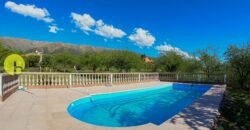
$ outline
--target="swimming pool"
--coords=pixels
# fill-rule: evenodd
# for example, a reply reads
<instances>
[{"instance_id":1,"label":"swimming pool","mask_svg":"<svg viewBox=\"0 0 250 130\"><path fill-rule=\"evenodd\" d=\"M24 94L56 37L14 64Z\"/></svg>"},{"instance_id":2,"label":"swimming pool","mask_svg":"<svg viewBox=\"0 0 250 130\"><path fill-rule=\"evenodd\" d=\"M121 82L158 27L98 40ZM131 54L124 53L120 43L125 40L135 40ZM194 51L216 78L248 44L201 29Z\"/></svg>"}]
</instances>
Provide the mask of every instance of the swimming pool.
<instances>
[{"instance_id":1,"label":"swimming pool","mask_svg":"<svg viewBox=\"0 0 250 130\"><path fill-rule=\"evenodd\" d=\"M175 84L168 84L170 85L142 89L120 92L105 94L100 94L94 95L77 100L71 103L68 107L68 113L73 117L81 121L91 124L100 126L119 127L125 127L143 125L148 123L152 123L156 125L160 125L161 124L176 114L189 105L195 100L199 98L204 93L212 87L208 85Z\"/></svg>"}]
</instances>

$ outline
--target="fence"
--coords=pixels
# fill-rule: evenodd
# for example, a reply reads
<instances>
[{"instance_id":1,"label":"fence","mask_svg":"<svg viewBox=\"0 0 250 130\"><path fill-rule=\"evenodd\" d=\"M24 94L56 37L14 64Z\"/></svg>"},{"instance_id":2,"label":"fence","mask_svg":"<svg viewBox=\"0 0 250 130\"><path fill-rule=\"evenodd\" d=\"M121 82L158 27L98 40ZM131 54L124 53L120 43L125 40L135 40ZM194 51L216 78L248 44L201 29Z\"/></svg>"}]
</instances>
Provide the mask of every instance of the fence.
<instances>
[{"instance_id":1,"label":"fence","mask_svg":"<svg viewBox=\"0 0 250 130\"><path fill-rule=\"evenodd\" d=\"M27 87L35 88L44 87L50 88L55 87L66 87L87 86L108 85L124 83L131 83L149 81L154 81L161 80L159 81L179 82L202 83L222 84L226 83L226 74L216 74L194 73L169 73L171 72L163 73L39 73L41 72L35 73L30 73L26 72L19 75L12 76L5 74L0 74L0 99L3 100L13 93L17 89L19 85Z\"/></svg>"},{"instance_id":2,"label":"fence","mask_svg":"<svg viewBox=\"0 0 250 130\"><path fill-rule=\"evenodd\" d=\"M18 88L18 77L17 75L13 76L5 74L0 74L0 100L4 101L2 100L4 100L10 95Z\"/></svg>"},{"instance_id":3,"label":"fence","mask_svg":"<svg viewBox=\"0 0 250 130\"><path fill-rule=\"evenodd\" d=\"M64 87L79 86L100 85L109 84L109 85L113 84L126 83L140 82L147 81L159 80L159 74L157 73L23 73L19 75L19 81L20 85L25 86L35 87L44 86L53 86Z\"/></svg>"},{"instance_id":4,"label":"fence","mask_svg":"<svg viewBox=\"0 0 250 130\"><path fill-rule=\"evenodd\" d=\"M160 73L159 76L159 80L162 81L178 82L182 82L199 83L209 83L218 84L222 84L226 83L226 74L219 73L215 74L196 73L172 73L168 72L166 73Z\"/></svg>"}]
</instances>

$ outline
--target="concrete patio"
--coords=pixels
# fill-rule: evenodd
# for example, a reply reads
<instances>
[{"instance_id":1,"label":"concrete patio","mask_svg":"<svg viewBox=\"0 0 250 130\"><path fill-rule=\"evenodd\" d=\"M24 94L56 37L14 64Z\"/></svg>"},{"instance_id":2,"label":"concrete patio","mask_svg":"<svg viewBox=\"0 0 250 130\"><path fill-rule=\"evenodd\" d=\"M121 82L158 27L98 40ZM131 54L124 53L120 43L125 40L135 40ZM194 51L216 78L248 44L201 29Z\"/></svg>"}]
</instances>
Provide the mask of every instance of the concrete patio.
<instances>
[{"instance_id":1,"label":"concrete patio","mask_svg":"<svg viewBox=\"0 0 250 130\"><path fill-rule=\"evenodd\" d=\"M88 93L94 94L97 93L103 93L121 91L142 88L158 86L168 84L168 82L160 82L151 82L139 83L123 85L116 85L111 87L99 86L95 87L69 88L35 89L29 89L26 91L18 91L12 95L6 100L4 102L0 102L0 130L108 130L115 129L138 130L176 130L180 129L183 130L187 129L202 130L208 130L211 126L218 110L219 105L223 94L225 89L225 85L216 85L207 92L201 97L197 100L191 105L176 115L159 126L151 124L147 124L142 126L131 127L125 128L120 128L100 127L88 124L75 119L68 114L67 111L68 104L75 100L83 97L88 95Z\"/></svg>"}]
</instances>

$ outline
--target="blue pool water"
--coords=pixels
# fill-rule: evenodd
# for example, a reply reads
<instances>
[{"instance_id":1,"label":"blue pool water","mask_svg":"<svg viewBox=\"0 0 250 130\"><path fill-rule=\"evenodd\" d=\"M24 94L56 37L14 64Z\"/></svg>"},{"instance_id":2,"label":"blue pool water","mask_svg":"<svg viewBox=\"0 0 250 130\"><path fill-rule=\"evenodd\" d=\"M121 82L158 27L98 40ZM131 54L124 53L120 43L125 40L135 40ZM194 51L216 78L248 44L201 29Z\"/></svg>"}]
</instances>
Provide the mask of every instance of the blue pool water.
<instances>
[{"instance_id":1,"label":"blue pool water","mask_svg":"<svg viewBox=\"0 0 250 130\"><path fill-rule=\"evenodd\" d=\"M75 118L81 121L95 125L101 126L118 127L123 127L136 126L151 123L158 125L162 124L164 122L176 114L189 105L195 100L205 93L212 86L202 85L180 84L170 84L165 86L149 88L115 93L94 95L90 97L86 97L75 101L70 104L68 108L69 114Z\"/></svg>"}]
</instances>

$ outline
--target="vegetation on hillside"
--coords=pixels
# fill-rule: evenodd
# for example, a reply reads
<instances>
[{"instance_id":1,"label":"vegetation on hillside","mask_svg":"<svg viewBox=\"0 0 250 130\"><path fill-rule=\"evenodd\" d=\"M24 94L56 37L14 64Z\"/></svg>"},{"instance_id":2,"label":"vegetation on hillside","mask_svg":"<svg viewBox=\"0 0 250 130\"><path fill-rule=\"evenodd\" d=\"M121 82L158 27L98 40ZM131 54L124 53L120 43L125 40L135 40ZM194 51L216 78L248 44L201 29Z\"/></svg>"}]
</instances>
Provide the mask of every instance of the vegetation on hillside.
<instances>
[{"instance_id":1,"label":"vegetation on hillside","mask_svg":"<svg viewBox=\"0 0 250 130\"><path fill-rule=\"evenodd\" d=\"M151 62L145 62L144 59L146 56L124 50L110 50L97 52L93 51L88 51L80 54L76 54L65 51L59 53L45 54L42 55L42 61L40 64L40 55L33 53L24 53L22 54L26 62L26 67L25 71L40 71L40 65L42 72L203 72L208 73L219 72L221 65L219 61L219 58L209 53L208 49L197 52L201 57L186 57L179 54L173 51L164 53L158 58L156 58ZM7 50L12 53L15 53L15 51L5 48L1 46L1 48ZM0 55L7 56L2 50ZM4 57L0 59L4 60Z\"/></svg>"}]
</instances>

